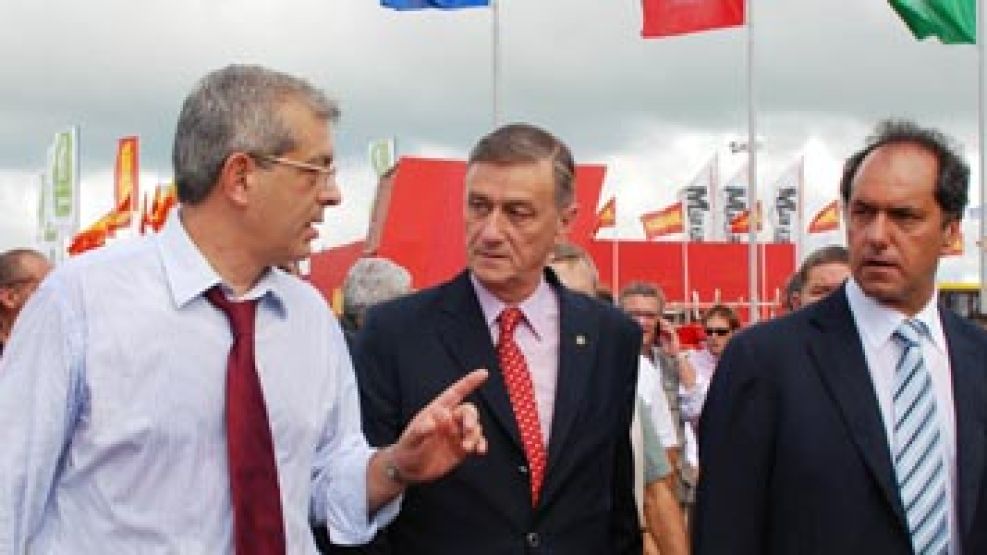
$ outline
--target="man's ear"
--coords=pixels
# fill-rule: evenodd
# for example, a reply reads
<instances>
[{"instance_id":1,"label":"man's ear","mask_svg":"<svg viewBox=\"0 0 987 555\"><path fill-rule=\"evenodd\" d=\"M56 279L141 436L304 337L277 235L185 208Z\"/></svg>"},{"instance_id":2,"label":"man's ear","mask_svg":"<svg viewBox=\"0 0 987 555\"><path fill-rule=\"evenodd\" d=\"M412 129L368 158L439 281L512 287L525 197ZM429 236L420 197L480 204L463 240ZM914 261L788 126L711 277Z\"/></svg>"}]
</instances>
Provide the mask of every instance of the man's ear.
<instances>
[{"instance_id":1,"label":"man's ear","mask_svg":"<svg viewBox=\"0 0 987 555\"><path fill-rule=\"evenodd\" d=\"M4 287L0 287L0 308L7 310L11 310L16 306L17 296L16 288L11 286L6 286Z\"/></svg>"},{"instance_id":2,"label":"man's ear","mask_svg":"<svg viewBox=\"0 0 987 555\"><path fill-rule=\"evenodd\" d=\"M236 152L227 157L222 166L218 177L217 188L222 195L230 200L233 204L242 206L246 204L249 198L248 194L253 184L254 176L257 166L256 162L248 153Z\"/></svg>"},{"instance_id":3,"label":"man's ear","mask_svg":"<svg viewBox=\"0 0 987 555\"><path fill-rule=\"evenodd\" d=\"M952 219L945 224L943 238L943 242L940 248L940 255L946 255L955 253L955 243L960 242L960 248L962 248L962 237L960 225L961 221L958 219Z\"/></svg>"},{"instance_id":4,"label":"man's ear","mask_svg":"<svg viewBox=\"0 0 987 555\"><path fill-rule=\"evenodd\" d=\"M567 236L578 213L578 205L576 202L572 202L569 206L562 210L560 214L561 227L560 232L560 236Z\"/></svg>"}]
</instances>

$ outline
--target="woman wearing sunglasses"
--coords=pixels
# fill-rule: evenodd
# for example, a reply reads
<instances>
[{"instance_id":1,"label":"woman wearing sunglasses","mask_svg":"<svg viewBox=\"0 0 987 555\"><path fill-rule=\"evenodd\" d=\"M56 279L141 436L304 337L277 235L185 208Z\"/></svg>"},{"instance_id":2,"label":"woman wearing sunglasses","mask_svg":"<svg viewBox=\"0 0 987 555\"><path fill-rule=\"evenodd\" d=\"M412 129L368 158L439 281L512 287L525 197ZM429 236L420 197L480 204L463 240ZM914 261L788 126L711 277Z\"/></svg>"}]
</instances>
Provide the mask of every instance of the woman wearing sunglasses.
<instances>
[{"instance_id":1,"label":"woman wearing sunglasses","mask_svg":"<svg viewBox=\"0 0 987 555\"><path fill-rule=\"evenodd\" d=\"M701 320L705 334L705 345L703 349L689 352L687 356L689 364L695 373L695 381L691 387L681 389L681 412L684 419L690 422L697 421L702 410L708 388L718 361L728 342L740 327L740 320L732 309L724 305L717 304L708 309Z\"/></svg>"}]
</instances>

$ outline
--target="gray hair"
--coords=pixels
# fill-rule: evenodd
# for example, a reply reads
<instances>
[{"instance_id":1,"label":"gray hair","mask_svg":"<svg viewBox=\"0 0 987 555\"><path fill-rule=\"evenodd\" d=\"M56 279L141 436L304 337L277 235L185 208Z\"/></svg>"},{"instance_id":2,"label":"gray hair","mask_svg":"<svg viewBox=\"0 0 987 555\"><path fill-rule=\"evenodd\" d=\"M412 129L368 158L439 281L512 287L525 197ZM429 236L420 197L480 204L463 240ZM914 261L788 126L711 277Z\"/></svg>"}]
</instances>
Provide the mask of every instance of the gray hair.
<instances>
[{"instance_id":1,"label":"gray hair","mask_svg":"<svg viewBox=\"0 0 987 555\"><path fill-rule=\"evenodd\" d=\"M575 163L569 147L559 139L544 129L525 123L514 123L500 127L482 138L472 149L467 162L468 166L478 163L487 163L508 165L539 162L545 160L552 163L556 206L560 210L566 209L575 199Z\"/></svg>"},{"instance_id":2,"label":"gray hair","mask_svg":"<svg viewBox=\"0 0 987 555\"><path fill-rule=\"evenodd\" d=\"M410 273L403 267L386 258L369 257L360 259L349 269L343 285L343 316L352 324L359 326L367 309L382 302L410 293L412 281Z\"/></svg>"},{"instance_id":3,"label":"gray hair","mask_svg":"<svg viewBox=\"0 0 987 555\"><path fill-rule=\"evenodd\" d=\"M292 150L297 145L291 129L280 119L279 107L286 101L300 101L309 107L315 116L328 122L338 120L339 107L320 91L304 80L258 66L246 65L231 65L207 74L185 100L177 124L172 155L178 198L182 203L193 204L200 202L210 193L227 158L237 152L276 156Z\"/></svg>"}]
</instances>

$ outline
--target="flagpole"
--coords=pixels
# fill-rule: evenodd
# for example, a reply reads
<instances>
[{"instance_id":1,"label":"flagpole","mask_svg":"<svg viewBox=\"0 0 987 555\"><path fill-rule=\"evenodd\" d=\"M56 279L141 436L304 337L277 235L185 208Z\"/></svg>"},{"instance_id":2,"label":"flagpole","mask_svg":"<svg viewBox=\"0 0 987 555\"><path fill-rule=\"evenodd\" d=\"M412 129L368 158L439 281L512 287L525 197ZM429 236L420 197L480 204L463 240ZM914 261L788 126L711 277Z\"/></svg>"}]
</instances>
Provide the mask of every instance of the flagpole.
<instances>
[{"instance_id":1,"label":"flagpole","mask_svg":"<svg viewBox=\"0 0 987 555\"><path fill-rule=\"evenodd\" d=\"M984 41L985 37L983 12L984 4L983 0L977 0L977 42L978 62L978 128L979 134L980 166L979 170L980 178L980 210L978 251L979 259L979 280L980 286L978 311L982 313L987 312L987 258L984 251L987 246L987 228L985 228L985 219L987 219L987 177L985 177L985 160L987 160L987 143L985 143L984 100L985 89L984 52Z\"/></svg>"},{"instance_id":2,"label":"flagpole","mask_svg":"<svg viewBox=\"0 0 987 555\"><path fill-rule=\"evenodd\" d=\"M797 268L800 263L803 249L805 225L804 224L804 199L805 177L805 151L802 152L799 168L797 185L798 189L797 200L798 204L796 213L797 221L797 229L795 250L794 257L794 267Z\"/></svg>"},{"instance_id":3,"label":"flagpole","mask_svg":"<svg viewBox=\"0 0 987 555\"><path fill-rule=\"evenodd\" d=\"M492 109L493 127L497 128L501 121L499 92L500 54L499 25L499 0L491 0L492 41L491 48L492 92Z\"/></svg>"},{"instance_id":4,"label":"flagpole","mask_svg":"<svg viewBox=\"0 0 987 555\"><path fill-rule=\"evenodd\" d=\"M689 258L688 247L689 241L688 230L686 230L686 234L683 238L682 245L683 271L683 290L684 288L683 301L684 305L687 305L689 300L690 282L690 277Z\"/></svg>"},{"instance_id":5,"label":"flagpole","mask_svg":"<svg viewBox=\"0 0 987 555\"><path fill-rule=\"evenodd\" d=\"M755 0L745 1L747 33L747 81L748 103L748 216L755 214L757 203L757 158L755 97L753 73L754 59L753 7ZM758 250L757 246L758 240L756 226L751 224L749 217L748 234L748 255L750 305L749 318L751 324L759 321L759 283Z\"/></svg>"}]
</instances>

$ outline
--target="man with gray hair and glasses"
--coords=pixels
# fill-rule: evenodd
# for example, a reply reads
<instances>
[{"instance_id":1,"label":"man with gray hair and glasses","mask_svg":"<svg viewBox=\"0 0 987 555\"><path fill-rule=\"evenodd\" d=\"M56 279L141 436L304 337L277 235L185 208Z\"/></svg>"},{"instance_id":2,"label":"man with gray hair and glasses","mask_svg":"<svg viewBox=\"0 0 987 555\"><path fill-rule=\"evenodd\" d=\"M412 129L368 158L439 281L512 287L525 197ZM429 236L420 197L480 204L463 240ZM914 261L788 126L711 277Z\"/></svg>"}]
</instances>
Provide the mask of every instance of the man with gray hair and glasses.
<instances>
[{"instance_id":1,"label":"man with gray hair and glasses","mask_svg":"<svg viewBox=\"0 0 987 555\"><path fill-rule=\"evenodd\" d=\"M231 66L208 74L185 100L178 121L172 156L181 208L159 234L101 249L68 262L47 279L23 314L0 367L0 446L0 553L201 553L272 554L316 552L308 519L326 523L336 543L363 543L394 517L405 485L441 477L472 453L485 453L486 443L473 405L461 402L486 378L484 371L472 372L437 394L390 445L371 450L363 437L354 375L339 326L316 290L276 267L307 256L325 207L339 204L330 127L339 114L335 104L303 80L255 66Z\"/></svg>"}]
</instances>

